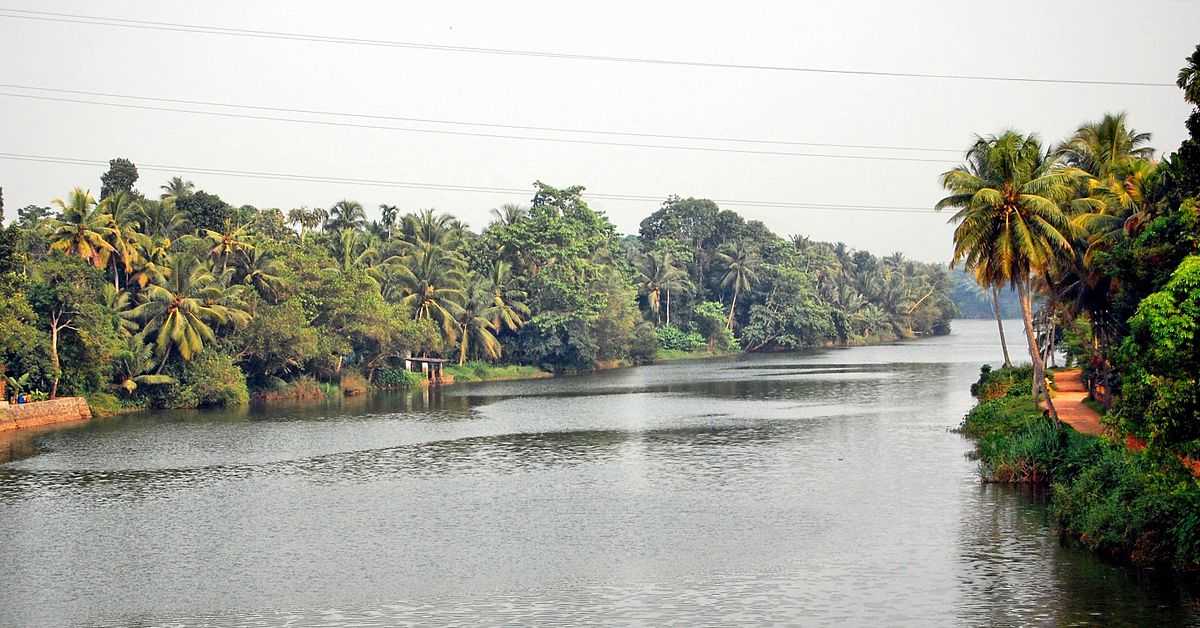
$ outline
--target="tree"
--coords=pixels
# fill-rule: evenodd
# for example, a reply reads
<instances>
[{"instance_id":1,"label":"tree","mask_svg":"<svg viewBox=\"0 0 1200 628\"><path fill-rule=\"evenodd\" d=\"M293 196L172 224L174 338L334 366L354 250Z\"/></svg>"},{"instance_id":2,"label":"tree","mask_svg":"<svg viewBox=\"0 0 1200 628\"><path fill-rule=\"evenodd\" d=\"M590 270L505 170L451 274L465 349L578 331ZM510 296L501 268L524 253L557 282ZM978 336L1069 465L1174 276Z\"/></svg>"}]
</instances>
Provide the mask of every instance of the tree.
<instances>
[{"instance_id":1,"label":"tree","mask_svg":"<svg viewBox=\"0 0 1200 628\"><path fill-rule=\"evenodd\" d=\"M1017 288L1034 376L1034 396L1039 399L1045 390L1044 364L1033 326L1031 295L1033 274L1050 272L1062 257L1072 253L1070 221L1060 206L1074 199L1074 184L1078 176L1059 168L1043 149L1038 138L1008 131L998 136L980 137L967 154L967 163L942 174L942 184L952 194L938 201L935 209L960 208L950 221L955 222L953 264L962 262L990 285L1006 282ZM1053 404L1047 393L1046 401L1053 414Z\"/></svg>"},{"instance_id":2,"label":"tree","mask_svg":"<svg viewBox=\"0 0 1200 628\"><path fill-rule=\"evenodd\" d=\"M528 208L520 204L506 203L497 208L490 210L494 222L501 225L513 225L527 218L529 213Z\"/></svg>"},{"instance_id":3,"label":"tree","mask_svg":"<svg viewBox=\"0 0 1200 628\"><path fill-rule=\"evenodd\" d=\"M726 290L732 290L732 299L727 321L727 328L732 329L734 324L734 316L739 294L745 290L749 290L758 279L757 270L761 261L757 253L751 249L745 242L739 242L735 246L717 254L716 260L725 270L721 280L721 287Z\"/></svg>"},{"instance_id":4,"label":"tree","mask_svg":"<svg viewBox=\"0 0 1200 628\"><path fill-rule=\"evenodd\" d=\"M325 220L323 228L327 231L340 232L346 229L360 230L366 223L365 212L361 204L356 201L344 199L330 207L328 216Z\"/></svg>"},{"instance_id":5,"label":"tree","mask_svg":"<svg viewBox=\"0 0 1200 628\"><path fill-rule=\"evenodd\" d=\"M101 176L101 201L118 192L131 193L138 178L137 168L130 160L123 158L116 158L109 161L109 170Z\"/></svg>"},{"instance_id":6,"label":"tree","mask_svg":"<svg viewBox=\"0 0 1200 628\"><path fill-rule=\"evenodd\" d=\"M157 366L153 356L153 348L145 342L145 337L141 334L127 336L125 348L118 353L114 362L115 373L118 380L117 387L129 395L134 394L140 386L175 384L176 379L168 375L150 373Z\"/></svg>"},{"instance_id":7,"label":"tree","mask_svg":"<svg viewBox=\"0 0 1200 628\"><path fill-rule=\"evenodd\" d=\"M198 190L183 196L174 197L174 204L177 210L182 212L188 223L197 230L207 229L217 231L224 229L234 218L234 210L217 195Z\"/></svg>"},{"instance_id":8,"label":"tree","mask_svg":"<svg viewBox=\"0 0 1200 628\"><path fill-rule=\"evenodd\" d=\"M173 202L177 202L190 196L194 191L195 186L191 181L187 181L177 176L168 180L166 184L159 186L162 192L160 199L165 200L169 200Z\"/></svg>"},{"instance_id":9,"label":"tree","mask_svg":"<svg viewBox=\"0 0 1200 628\"><path fill-rule=\"evenodd\" d=\"M227 224L222 231L203 229L203 234L211 246L208 253L214 261L220 263L218 273L224 271L228 265L230 259L240 254L247 254L255 248L251 241L248 227L244 225L234 226Z\"/></svg>"},{"instance_id":10,"label":"tree","mask_svg":"<svg viewBox=\"0 0 1200 628\"><path fill-rule=\"evenodd\" d=\"M120 288L120 270L127 276L133 272L133 266L138 257L138 251L135 243L140 227L139 221L143 212L141 205L129 191L117 190L99 203L98 211L108 213L112 220L112 229L109 235L109 241L114 250L114 255L110 256L110 263L114 288ZM119 259L121 265L119 270L117 263Z\"/></svg>"},{"instance_id":11,"label":"tree","mask_svg":"<svg viewBox=\"0 0 1200 628\"><path fill-rule=\"evenodd\" d=\"M666 311L665 324L671 324L670 307L672 291L679 292L687 289L690 284L687 280L687 273L676 265L674 259L669 251L652 252L643 256L639 267L641 288L646 296L648 306L655 317L657 323L659 318L661 296L665 294Z\"/></svg>"},{"instance_id":12,"label":"tree","mask_svg":"<svg viewBox=\"0 0 1200 628\"><path fill-rule=\"evenodd\" d=\"M485 277L472 273L468 276L464 285L462 305L457 317L460 328L459 356L457 361L460 365L464 364L472 346L477 354L482 354L487 360L495 360L500 358L502 350L501 344L495 335L497 328L488 317L494 294L493 287Z\"/></svg>"},{"instance_id":13,"label":"tree","mask_svg":"<svg viewBox=\"0 0 1200 628\"><path fill-rule=\"evenodd\" d=\"M435 323L441 331L443 339L448 343L455 343L458 338L458 317L463 308L460 303L464 296L462 289L464 278L460 262L452 253L439 246L426 243L415 248L402 268L399 277L404 293L401 303L410 309L414 318L418 320L429 320Z\"/></svg>"},{"instance_id":14,"label":"tree","mask_svg":"<svg viewBox=\"0 0 1200 628\"><path fill-rule=\"evenodd\" d=\"M116 230L111 215L98 210L96 201L89 192L75 187L66 200L55 199L51 202L61 210L59 217L52 222L52 230L49 237L51 248L86 260L98 269L107 265L109 257L116 251L109 241Z\"/></svg>"},{"instance_id":15,"label":"tree","mask_svg":"<svg viewBox=\"0 0 1200 628\"><path fill-rule=\"evenodd\" d=\"M1179 88L1184 91L1185 100L1195 105L1200 106L1200 44L1196 48L1190 56L1186 58L1186 65L1179 70L1176 83Z\"/></svg>"},{"instance_id":16,"label":"tree","mask_svg":"<svg viewBox=\"0 0 1200 628\"><path fill-rule=\"evenodd\" d=\"M61 255L56 255L40 263L29 294L30 302L38 313L49 333L49 352L51 383L50 398L56 398L64 371L60 354L64 332L73 332L84 342L91 341L91 349L104 349L98 345L109 339L115 339L116 331L112 319L106 318L100 304L104 275L78 259ZM71 364L76 369L97 365Z\"/></svg>"},{"instance_id":17,"label":"tree","mask_svg":"<svg viewBox=\"0 0 1200 628\"><path fill-rule=\"evenodd\" d=\"M491 321L493 330L497 332L505 329L514 332L520 329L530 315L530 307L523 301L527 296L526 292L516 287L509 263L498 259L491 267L488 279L491 295L490 303L485 312L485 316Z\"/></svg>"},{"instance_id":18,"label":"tree","mask_svg":"<svg viewBox=\"0 0 1200 628\"><path fill-rule=\"evenodd\" d=\"M1146 160L1152 158L1155 150L1148 145L1152 135L1128 128L1126 113L1106 114L1100 121L1087 123L1079 127L1074 134L1055 151L1055 156L1070 166L1078 168L1099 179L1112 175L1127 167L1134 160Z\"/></svg>"},{"instance_id":19,"label":"tree","mask_svg":"<svg viewBox=\"0 0 1200 628\"><path fill-rule=\"evenodd\" d=\"M186 362L205 348L205 343L215 342L214 326L225 324L242 327L251 317L238 307L225 304L229 296L220 286L217 278L195 257L176 255L171 258L169 265L173 270L165 284L150 284L139 293L140 304L128 312L129 317L144 322L143 333L153 337L157 355L161 361L159 371L173 350Z\"/></svg>"}]
</instances>

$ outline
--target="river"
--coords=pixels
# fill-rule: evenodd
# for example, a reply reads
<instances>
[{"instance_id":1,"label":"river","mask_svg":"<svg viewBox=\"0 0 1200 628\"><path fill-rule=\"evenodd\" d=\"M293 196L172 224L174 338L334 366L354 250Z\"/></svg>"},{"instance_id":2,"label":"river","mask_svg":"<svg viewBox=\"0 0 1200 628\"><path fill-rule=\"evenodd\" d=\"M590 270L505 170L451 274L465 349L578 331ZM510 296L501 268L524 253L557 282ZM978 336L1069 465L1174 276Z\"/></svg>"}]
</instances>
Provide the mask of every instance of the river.
<instances>
[{"instance_id":1,"label":"river","mask_svg":"<svg viewBox=\"0 0 1200 628\"><path fill-rule=\"evenodd\" d=\"M0 470L0 626L383 626L412 624L865 625L1200 625L1195 601L1172 583L1102 562L1086 551L1060 545L1043 500L1014 488L980 484L970 441L950 431L973 402L967 389L982 362L998 362L994 321L955 321L953 335L882 346L663 364L566 378L450 387L432 394L385 396L339 406L129 415L11 442ZM1018 324L1009 323L1015 358L1022 351Z\"/></svg>"}]
</instances>

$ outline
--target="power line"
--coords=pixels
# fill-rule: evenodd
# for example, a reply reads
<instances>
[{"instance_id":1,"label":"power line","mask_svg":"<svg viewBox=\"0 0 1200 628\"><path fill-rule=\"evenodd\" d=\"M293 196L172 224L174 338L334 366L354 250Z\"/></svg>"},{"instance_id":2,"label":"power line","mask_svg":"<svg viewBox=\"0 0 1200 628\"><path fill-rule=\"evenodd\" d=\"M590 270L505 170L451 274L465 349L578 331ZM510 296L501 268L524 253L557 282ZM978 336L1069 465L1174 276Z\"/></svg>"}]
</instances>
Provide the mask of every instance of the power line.
<instances>
[{"instance_id":1,"label":"power line","mask_svg":"<svg viewBox=\"0 0 1200 628\"><path fill-rule=\"evenodd\" d=\"M633 57L536 50L479 47L313 34L204 25L20 9L0 9L0 17L19 19L116 27L130 29L167 31L349 45L412 49L446 52L541 58L563 60L692 67L731 70L751 70L876 77L1016 82L1051 84L1145 87L1176 87L1171 82L1065 79L1012 76L899 72L743 63L725 63L646 57Z\"/></svg>"},{"instance_id":2,"label":"power line","mask_svg":"<svg viewBox=\"0 0 1200 628\"><path fill-rule=\"evenodd\" d=\"M156 164L139 162L136 167L140 170L178 174L183 173L205 174L264 180L274 180L294 182L348 184L377 187L513 195L529 197L532 190L522 188L442 184L434 183L361 178L321 176L259 171ZM823 211L938 215L932 209L913 206L892 206L859 204L803 203L780 201L725 199L712 199L715 203L746 207L801 209ZM0 159L15 161L97 167L106 167L110 164L105 160L0 152ZM589 197L606 200L648 202L659 203L668 195L587 193Z\"/></svg>"},{"instance_id":3,"label":"power line","mask_svg":"<svg viewBox=\"0 0 1200 628\"><path fill-rule=\"evenodd\" d=\"M0 88L12 88L25 90L164 103L192 105L312 115L425 123L447 125L597 135L716 142L865 149L962 153L962 149L889 145L834 143L711 136L681 135L648 132L604 130L564 127L551 127L454 120L307 109L275 106L253 105L173 98L134 95L86 90L55 88L7 83L0 83Z\"/></svg>"},{"instance_id":4,"label":"power line","mask_svg":"<svg viewBox=\"0 0 1200 628\"><path fill-rule=\"evenodd\" d=\"M366 129L428 134L526 141L620 147L775 156L886 161L944 164L958 163L951 160L895 156L853 155L830 153L807 153L783 151L622 142L570 138L559 138L515 135L443 129L428 129L335 121L307 119L244 113L236 113L98 101L52 96L0 92L0 96L6 97L101 106L128 109L190 114L227 118L273 121L322 126Z\"/></svg>"}]
</instances>

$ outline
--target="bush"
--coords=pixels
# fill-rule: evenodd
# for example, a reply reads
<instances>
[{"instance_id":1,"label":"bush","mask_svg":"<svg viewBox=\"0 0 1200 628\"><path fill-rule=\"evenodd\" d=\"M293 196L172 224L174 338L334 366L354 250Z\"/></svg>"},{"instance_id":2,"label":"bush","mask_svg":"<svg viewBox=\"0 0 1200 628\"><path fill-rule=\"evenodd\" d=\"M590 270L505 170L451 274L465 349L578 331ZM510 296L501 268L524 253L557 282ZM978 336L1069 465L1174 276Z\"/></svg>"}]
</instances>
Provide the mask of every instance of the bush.
<instances>
[{"instance_id":1,"label":"bush","mask_svg":"<svg viewBox=\"0 0 1200 628\"><path fill-rule=\"evenodd\" d=\"M659 338L654 327L649 323L644 322L636 326L630 350L630 359L636 364L646 364L652 362L656 358L659 347Z\"/></svg>"},{"instance_id":2,"label":"bush","mask_svg":"<svg viewBox=\"0 0 1200 628\"><path fill-rule=\"evenodd\" d=\"M980 370L980 377L971 387L971 394L982 401L986 401L1007 396L1032 396L1032 381L1033 375L1032 366L1006 367L993 371L990 365L984 364Z\"/></svg>"},{"instance_id":3,"label":"bush","mask_svg":"<svg viewBox=\"0 0 1200 628\"><path fill-rule=\"evenodd\" d=\"M151 398L152 406L163 408L190 408L216 406L236 406L248 403L249 397L245 376L230 356L211 350L204 350L190 361L173 365L172 370L177 382L176 384L154 387Z\"/></svg>"},{"instance_id":4,"label":"bush","mask_svg":"<svg viewBox=\"0 0 1200 628\"><path fill-rule=\"evenodd\" d=\"M685 332L672 325L664 325L656 330L658 348L669 351L680 351L689 352L696 351L704 347L706 343L705 339L699 332Z\"/></svg>"},{"instance_id":5,"label":"bush","mask_svg":"<svg viewBox=\"0 0 1200 628\"><path fill-rule=\"evenodd\" d=\"M123 407L121 400L113 394L102 392L95 392L86 396L87 403L91 412L94 417L105 417L112 416L120 412Z\"/></svg>"},{"instance_id":6,"label":"bush","mask_svg":"<svg viewBox=\"0 0 1200 628\"><path fill-rule=\"evenodd\" d=\"M1200 564L1200 487L1185 469L1171 456L1163 458L1147 453L1132 453L1119 444L1098 444L1091 453L1091 457L1078 473L1053 486L1053 510L1063 528L1077 535L1085 545L1104 554L1126 557L1139 565L1170 564L1183 568L1194 568Z\"/></svg>"},{"instance_id":7,"label":"bush","mask_svg":"<svg viewBox=\"0 0 1200 628\"><path fill-rule=\"evenodd\" d=\"M385 389L406 389L416 387L420 385L422 378L420 374L400 368L381 368L375 374L375 378L374 382L375 386Z\"/></svg>"},{"instance_id":8,"label":"bush","mask_svg":"<svg viewBox=\"0 0 1200 628\"><path fill-rule=\"evenodd\" d=\"M346 396L353 396L365 394L368 389L368 383L365 377L360 373L356 371L348 369L344 369L341 374L340 379L340 386L342 393Z\"/></svg>"}]
</instances>

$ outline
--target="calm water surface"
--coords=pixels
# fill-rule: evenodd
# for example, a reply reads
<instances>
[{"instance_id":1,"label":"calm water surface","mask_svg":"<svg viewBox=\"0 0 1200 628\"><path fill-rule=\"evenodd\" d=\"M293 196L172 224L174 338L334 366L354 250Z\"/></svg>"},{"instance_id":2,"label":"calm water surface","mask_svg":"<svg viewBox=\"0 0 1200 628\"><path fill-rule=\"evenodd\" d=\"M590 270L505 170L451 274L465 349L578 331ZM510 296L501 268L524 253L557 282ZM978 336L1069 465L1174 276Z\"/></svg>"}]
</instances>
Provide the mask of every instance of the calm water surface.
<instances>
[{"instance_id":1,"label":"calm water surface","mask_svg":"<svg viewBox=\"0 0 1200 628\"><path fill-rule=\"evenodd\" d=\"M411 624L874 625L1200 625L1194 601L1172 584L1101 563L1085 552L1060 546L1046 511L1035 496L979 483L969 441L949 431L972 403L967 389L981 365L999 356L993 322L956 321L952 336L878 347L661 365L562 379L452 387L431 396L380 398L354 405L257 412L189 412L129 416L0 444L0 563L0 626L383 626Z\"/></svg>"}]
</instances>

